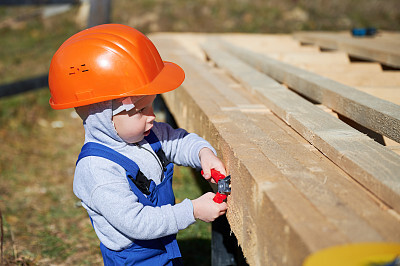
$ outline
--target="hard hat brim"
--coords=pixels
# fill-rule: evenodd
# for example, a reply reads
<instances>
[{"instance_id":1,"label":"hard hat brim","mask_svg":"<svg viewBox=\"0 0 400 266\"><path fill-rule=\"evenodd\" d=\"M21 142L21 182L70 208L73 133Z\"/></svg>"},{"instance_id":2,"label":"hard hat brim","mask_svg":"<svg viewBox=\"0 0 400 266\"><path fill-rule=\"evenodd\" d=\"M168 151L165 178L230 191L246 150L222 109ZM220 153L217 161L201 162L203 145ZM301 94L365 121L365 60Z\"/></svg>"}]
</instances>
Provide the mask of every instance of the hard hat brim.
<instances>
[{"instance_id":1,"label":"hard hat brim","mask_svg":"<svg viewBox=\"0 0 400 266\"><path fill-rule=\"evenodd\" d=\"M164 66L160 73L147 85L137 89L130 91L126 93L122 94L122 97L126 96L149 95L161 94L167 92L171 91L179 87L183 82L185 78L185 73L181 67L173 62L163 61Z\"/></svg>"},{"instance_id":2,"label":"hard hat brim","mask_svg":"<svg viewBox=\"0 0 400 266\"><path fill-rule=\"evenodd\" d=\"M178 65L174 63L166 61L163 61L164 65L163 68L157 76L150 82L144 86L135 89L121 94L110 95L92 98L85 100L79 101L75 101L71 103L56 104L51 97L49 103L53 109L65 109L69 108L82 106L114 99L130 96L149 95L153 95L160 94L171 91L179 87L183 82L185 78L185 73L182 68Z\"/></svg>"}]
</instances>

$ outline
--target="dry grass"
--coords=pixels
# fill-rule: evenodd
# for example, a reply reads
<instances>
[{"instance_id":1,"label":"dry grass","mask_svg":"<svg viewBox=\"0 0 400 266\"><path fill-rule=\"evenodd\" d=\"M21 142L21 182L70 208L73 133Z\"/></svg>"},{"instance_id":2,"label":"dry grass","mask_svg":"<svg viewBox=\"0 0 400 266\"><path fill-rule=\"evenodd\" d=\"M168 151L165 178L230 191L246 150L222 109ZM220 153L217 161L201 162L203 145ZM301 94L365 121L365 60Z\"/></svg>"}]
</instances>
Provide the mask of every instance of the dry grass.
<instances>
[{"instance_id":1,"label":"dry grass","mask_svg":"<svg viewBox=\"0 0 400 266\"><path fill-rule=\"evenodd\" d=\"M0 159L1 178L0 189L0 208L3 212L4 222L4 259L6 265L46 265L53 264L80 265L84 264L101 265L102 261L97 238L94 233L87 215L72 192L73 175L75 162L83 141L83 133L81 121L72 110L54 111L43 105L43 101L48 99L49 95L47 89L17 96L6 101L14 100L14 119L8 119L2 122L0 136L4 141L0 145L1 150ZM210 252L210 225L203 223L199 223L180 233L179 240L183 246L188 258L195 258L199 265L208 265L209 255L200 252ZM187 197L198 197L202 192L193 179L190 171L185 168L177 168L175 178L176 197L178 202ZM5 103L3 99L0 104Z\"/></svg>"},{"instance_id":2,"label":"dry grass","mask_svg":"<svg viewBox=\"0 0 400 266\"><path fill-rule=\"evenodd\" d=\"M2 180L0 184L0 207L3 211L5 235L4 258L11 263L30 263L44 265L48 263L65 263L73 265L77 262L82 263L84 258L89 262L101 261L97 246L97 241L92 231L90 223L84 210L76 206L77 200L72 193L72 179L76 157L83 140L82 127L79 119L70 118L71 110L56 112L49 110L40 104L38 99L48 99L49 93L45 90L25 94L19 105L15 105L17 121L9 119L9 123L2 123L0 134L3 140L1 147L0 164Z\"/></svg>"},{"instance_id":3,"label":"dry grass","mask_svg":"<svg viewBox=\"0 0 400 266\"><path fill-rule=\"evenodd\" d=\"M317 0L232 0L209 0L187 1L150 0L142 1L119 0L115 2L112 19L115 22L123 23L135 27L144 32L164 31L205 32L243 32L266 33L287 33L302 30L349 30L354 27L374 27L387 30L400 30L400 8L398 0L343 0L339 1Z\"/></svg>"}]
</instances>

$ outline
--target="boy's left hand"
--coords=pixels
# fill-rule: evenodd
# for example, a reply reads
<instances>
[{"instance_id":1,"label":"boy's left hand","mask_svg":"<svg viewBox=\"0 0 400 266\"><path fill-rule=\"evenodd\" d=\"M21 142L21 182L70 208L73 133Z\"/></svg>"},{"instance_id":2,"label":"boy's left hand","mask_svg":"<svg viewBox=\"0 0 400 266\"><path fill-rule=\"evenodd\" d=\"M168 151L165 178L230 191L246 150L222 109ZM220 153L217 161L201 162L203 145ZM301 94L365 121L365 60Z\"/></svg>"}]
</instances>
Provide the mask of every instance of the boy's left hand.
<instances>
[{"instance_id":1,"label":"boy's left hand","mask_svg":"<svg viewBox=\"0 0 400 266\"><path fill-rule=\"evenodd\" d=\"M221 174L226 175L226 171L224 165L220 159L208 148L204 148L200 150L199 155L203 172L203 177L207 180L213 183L217 183L211 177L211 169L214 169L220 172Z\"/></svg>"}]
</instances>

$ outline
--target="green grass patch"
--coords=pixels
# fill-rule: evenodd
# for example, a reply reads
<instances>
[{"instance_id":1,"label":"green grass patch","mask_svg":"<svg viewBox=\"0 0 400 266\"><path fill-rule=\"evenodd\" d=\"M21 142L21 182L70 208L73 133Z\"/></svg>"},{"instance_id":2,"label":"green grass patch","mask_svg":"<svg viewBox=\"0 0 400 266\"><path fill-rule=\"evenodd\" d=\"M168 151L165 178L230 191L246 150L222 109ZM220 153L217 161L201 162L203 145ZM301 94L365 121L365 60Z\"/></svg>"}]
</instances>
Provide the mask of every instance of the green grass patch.
<instances>
[{"instance_id":1,"label":"green grass patch","mask_svg":"<svg viewBox=\"0 0 400 266\"><path fill-rule=\"evenodd\" d=\"M198 221L184 230L183 230L178 233L177 238L185 264L188 265L210 265L211 261L211 224L202 221ZM211 190L209 184L198 173L196 174L191 168L185 167L175 167L173 187L177 202L184 200L185 198L194 199Z\"/></svg>"},{"instance_id":2,"label":"green grass patch","mask_svg":"<svg viewBox=\"0 0 400 266\"><path fill-rule=\"evenodd\" d=\"M3 212L5 236L4 251L7 263L12 265L17 264L26 265L36 264L41 265L65 263L72 265L80 265L83 260L94 262L101 262L101 257L97 238L91 226L86 212L82 207L76 208L77 199L72 192L72 184L75 161L83 141L83 129L80 120L71 118L71 110L57 111L50 110L47 103L49 96L48 90L40 90L5 98L0 100L1 119L0 136L8 141L0 143L1 152L0 157L1 178L0 187L0 208ZM51 127L53 121L63 122L64 127L60 128Z\"/></svg>"},{"instance_id":3,"label":"green grass patch","mask_svg":"<svg viewBox=\"0 0 400 266\"><path fill-rule=\"evenodd\" d=\"M66 243L62 238L57 236L53 233L48 231L43 231L38 234L38 240L37 244L40 249L41 255L46 257L63 261L64 260L69 256L71 255L72 251L70 245L71 244Z\"/></svg>"}]
</instances>

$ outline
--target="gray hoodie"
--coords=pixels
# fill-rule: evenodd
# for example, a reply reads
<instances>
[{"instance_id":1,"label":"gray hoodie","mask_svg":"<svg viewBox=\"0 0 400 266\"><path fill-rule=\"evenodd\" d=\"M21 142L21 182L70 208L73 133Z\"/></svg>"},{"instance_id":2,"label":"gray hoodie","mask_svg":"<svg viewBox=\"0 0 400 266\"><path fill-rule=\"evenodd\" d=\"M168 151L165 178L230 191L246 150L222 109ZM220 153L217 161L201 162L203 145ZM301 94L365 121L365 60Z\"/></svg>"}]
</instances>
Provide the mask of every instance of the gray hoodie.
<instances>
[{"instance_id":1,"label":"gray hoodie","mask_svg":"<svg viewBox=\"0 0 400 266\"><path fill-rule=\"evenodd\" d=\"M187 199L173 206L167 205L159 207L143 206L135 195L130 189L125 170L117 164L101 157L89 156L80 160L76 167L73 186L74 193L82 202L83 207L87 210L93 221L94 230L102 243L111 250L120 250L126 248L136 239L141 240L153 239L176 233L194 223L193 208L191 201ZM144 140L136 144L128 144L119 137L112 122L112 101L89 105L89 116L84 120L85 136L85 142L94 142L103 144L126 156L136 162L143 174L157 184L161 183L162 169L157 157L148 143ZM184 129L174 129L167 124L154 122L153 130L160 141L167 158L176 164L200 169L199 151L206 146L215 152L208 142L193 133L189 134Z\"/></svg>"}]
</instances>

